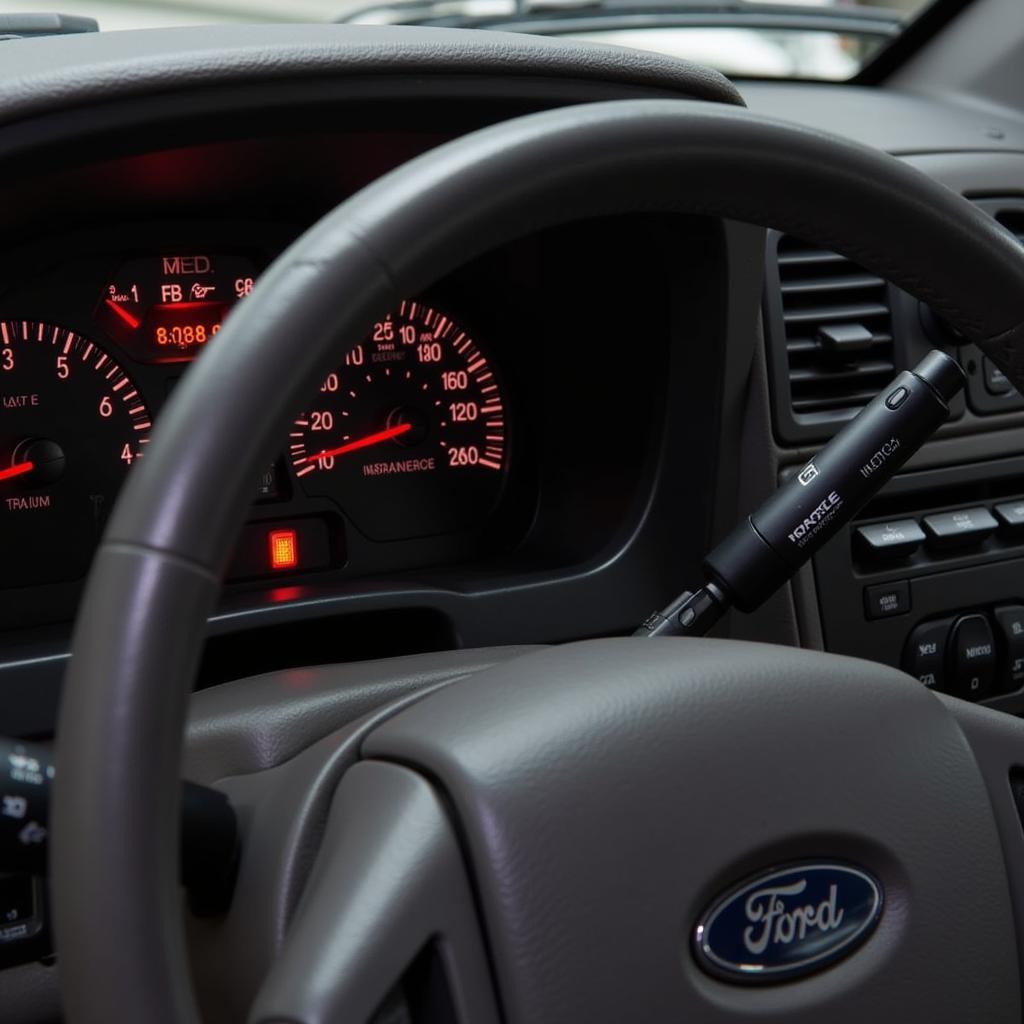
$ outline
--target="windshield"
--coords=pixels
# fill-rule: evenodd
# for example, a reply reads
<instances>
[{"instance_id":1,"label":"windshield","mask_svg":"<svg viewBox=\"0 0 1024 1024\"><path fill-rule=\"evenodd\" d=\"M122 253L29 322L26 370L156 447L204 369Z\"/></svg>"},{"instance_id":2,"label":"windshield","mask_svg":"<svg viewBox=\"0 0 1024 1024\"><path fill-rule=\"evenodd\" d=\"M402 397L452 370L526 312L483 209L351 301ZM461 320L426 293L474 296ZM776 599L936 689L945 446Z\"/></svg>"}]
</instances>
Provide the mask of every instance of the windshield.
<instances>
[{"instance_id":1,"label":"windshield","mask_svg":"<svg viewBox=\"0 0 1024 1024\"><path fill-rule=\"evenodd\" d=\"M221 23L342 21L351 23L436 25L530 32L646 49L710 65L733 77L796 78L841 81L850 79L907 28L934 0L146 0L0 0L0 14L51 12L95 18L102 31Z\"/></svg>"}]
</instances>

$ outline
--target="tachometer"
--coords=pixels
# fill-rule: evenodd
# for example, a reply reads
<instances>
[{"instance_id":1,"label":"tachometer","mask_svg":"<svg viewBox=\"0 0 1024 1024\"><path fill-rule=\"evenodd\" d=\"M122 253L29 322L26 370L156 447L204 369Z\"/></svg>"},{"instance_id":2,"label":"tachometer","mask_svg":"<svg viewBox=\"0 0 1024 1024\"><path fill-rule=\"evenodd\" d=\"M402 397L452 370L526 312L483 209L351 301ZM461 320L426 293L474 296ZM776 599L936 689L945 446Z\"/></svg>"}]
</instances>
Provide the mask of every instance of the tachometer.
<instances>
[{"instance_id":1,"label":"tachometer","mask_svg":"<svg viewBox=\"0 0 1024 1024\"><path fill-rule=\"evenodd\" d=\"M446 314L418 302L409 301L374 326L369 338L346 353L342 364L325 379L315 401L297 418L290 435L290 458L295 474L307 494L333 498L364 534L382 540L449 532L478 525L496 503L502 489L507 459L507 418L501 390L491 362L471 336Z\"/></svg>"},{"instance_id":2,"label":"tachometer","mask_svg":"<svg viewBox=\"0 0 1024 1024\"><path fill-rule=\"evenodd\" d=\"M79 333L49 324L25 321L0 321L0 527L5 542L0 587L75 579L85 573L110 506L129 466L143 454L151 425L149 410L131 379L109 353Z\"/></svg>"}]
</instances>

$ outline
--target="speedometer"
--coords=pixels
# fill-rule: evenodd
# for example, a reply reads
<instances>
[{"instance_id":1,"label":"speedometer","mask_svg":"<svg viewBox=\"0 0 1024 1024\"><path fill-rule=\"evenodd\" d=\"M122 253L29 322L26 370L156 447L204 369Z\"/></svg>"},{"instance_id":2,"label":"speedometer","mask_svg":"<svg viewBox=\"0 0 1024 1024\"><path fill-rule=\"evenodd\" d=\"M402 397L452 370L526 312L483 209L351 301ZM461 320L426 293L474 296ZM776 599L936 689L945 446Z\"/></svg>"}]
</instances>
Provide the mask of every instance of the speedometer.
<instances>
[{"instance_id":1,"label":"speedometer","mask_svg":"<svg viewBox=\"0 0 1024 1024\"><path fill-rule=\"evenodd\" d=\"M84 574L114 498L131 464L143 454L151 425L150 413L133 381L107 351L82 335L59 326L29 321L0 321L0 526L4 540L4 561L0 587L80 578Z\"/></svg>"},{"instance_id":2,"label":"speedometer","mask_svg":"<svg viewBox=\"0 0 1024 1024\"><path fill-rule=\"evenodd\" d=\"M374 325L369 337L346 353L342 362L324 381L315 400L295 421L290 436L290 459L297 479L308 495L333 498L362 532L374 539L385 540L450 532L479 524L499 499L507 466L507 417L500 386L492 363L475 339L449 316L420 302L410 301Z\"/></svg>"}]
</instances>

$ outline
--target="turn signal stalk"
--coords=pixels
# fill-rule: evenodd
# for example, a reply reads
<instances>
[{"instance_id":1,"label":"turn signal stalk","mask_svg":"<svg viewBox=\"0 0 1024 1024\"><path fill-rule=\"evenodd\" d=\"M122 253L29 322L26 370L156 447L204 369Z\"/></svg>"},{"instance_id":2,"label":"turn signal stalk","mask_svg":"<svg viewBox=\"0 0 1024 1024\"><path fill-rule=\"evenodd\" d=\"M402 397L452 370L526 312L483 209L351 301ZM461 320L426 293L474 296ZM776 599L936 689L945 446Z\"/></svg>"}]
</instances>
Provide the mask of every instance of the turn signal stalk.
<instances>
[{"instance_id":1,"label":"turn signal stalk","mask_svg":"<svg viewBox=\"0 0 1024 1024\"><path fill-rule=\"evenodd\" d=\"M949 403L964 387L964 373L957 362L940 351L932 351L912 370L902 372L826 445L821 451L708 554L703 565L707 584L695 592L686 592L661 612L652 614L633 635L704 635L731 606L748 613L755 610L852 519L949 417Z\"/></svg>"},{"instance_id":2,"label":"turn signal stalk","mask_svg":"<svg viewBox=\"0 0 1024 1024\"><path fill-rule=\"evenodd\" d=\"M22 872L40 875L46 874L49 842L49 809L55 774L53 749L47 745L0 738L0 872ZM239 852L239 835L236 815L226 796L217 790L189 782L183 782L181 792L181 824L180 879L187 892L193 913L202 916L223 912L229 906L236 876Z\"/></svg>"}]
</instances>

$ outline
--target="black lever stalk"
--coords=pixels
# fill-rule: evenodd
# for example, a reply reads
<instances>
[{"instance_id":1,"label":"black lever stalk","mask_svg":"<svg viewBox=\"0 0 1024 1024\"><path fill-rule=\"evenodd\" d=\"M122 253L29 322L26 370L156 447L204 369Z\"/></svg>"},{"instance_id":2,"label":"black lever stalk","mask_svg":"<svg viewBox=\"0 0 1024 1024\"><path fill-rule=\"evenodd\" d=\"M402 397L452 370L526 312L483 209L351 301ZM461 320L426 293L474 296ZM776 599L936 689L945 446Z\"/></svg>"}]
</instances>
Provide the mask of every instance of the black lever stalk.
<instances>
[{"instance_id":1,"label":"black lever stalk","mask_svg":"<svg viewBox=\"0 0 1024 1024\"><path fill-rule=\"evenodd\" d=\"M942 352L932 351L912 370L902 372L851 421L822 450L708 554L703 565L707 583L695 593L685 592L662 612L651 615L634 635L703 636L731 606L747 613L756 610L853 517L933 434L949 415L949 402L964 388L964 373L956 361Z\"/></svg>"},{"instance_id":2,"label":"black lever stalk","mask_svg":"<svg viewBox=\"0 0 1024 1024\"><path fill-rule=\"evenodd\" d=\"M0 872L21 872L42 875L47 871L50 799L56 775L52 747L0 737ZM226 796L217 790L189 782L183 782L181 794L181 832L180 879L188 893L191 907L199 916L220 913L229 905L236 874L239 849L239 833L236 815Z\"/></svg>"}]
</instances>

